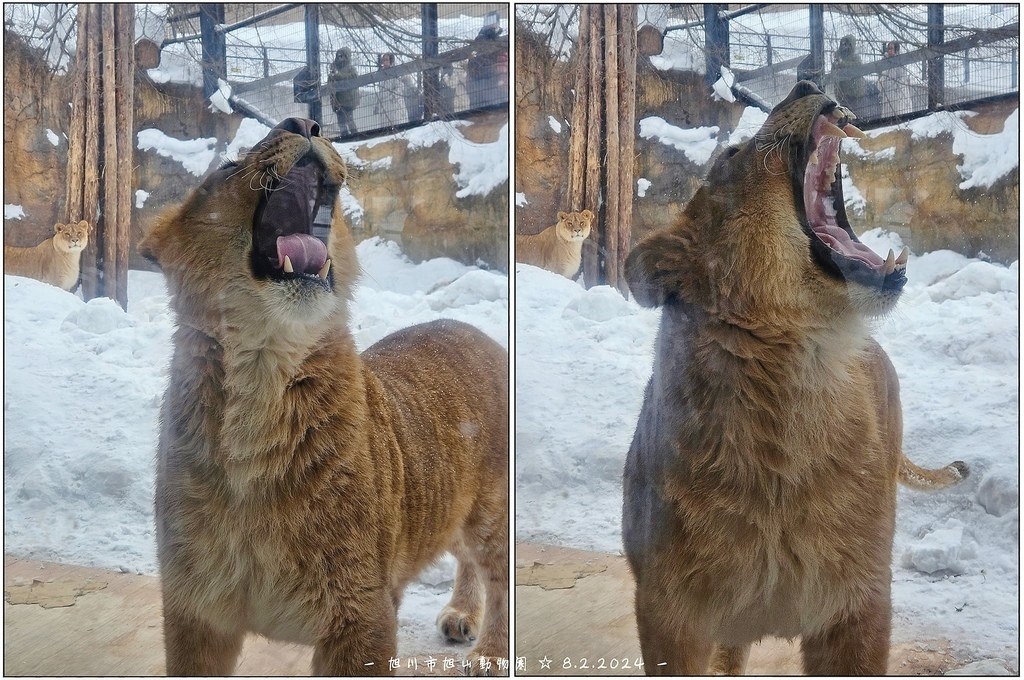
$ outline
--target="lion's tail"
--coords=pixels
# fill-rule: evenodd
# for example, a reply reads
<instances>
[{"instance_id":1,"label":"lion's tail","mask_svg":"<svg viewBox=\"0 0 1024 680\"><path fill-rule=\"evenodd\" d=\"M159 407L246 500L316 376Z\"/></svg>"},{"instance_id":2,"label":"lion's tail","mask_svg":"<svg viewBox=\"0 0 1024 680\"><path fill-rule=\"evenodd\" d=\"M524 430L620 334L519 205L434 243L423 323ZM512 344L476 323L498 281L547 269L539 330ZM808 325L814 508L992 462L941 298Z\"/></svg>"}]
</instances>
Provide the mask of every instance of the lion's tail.
<instances>
[{"instance_id":1,"label":"lion's tail","mask_svg":"<svg viewBox=\"0 0 1024 680\"><path fill-rule=\"evenodd\" d=\"M948 488L960 482L968 476L970 472L969 468L963 461L956 461L942 468L936 470L921 468L910 461L906 456L902 456L899 471L899 481L904 485L915 490L926 491L933 491Z\"/></svg>"}]
</instances>

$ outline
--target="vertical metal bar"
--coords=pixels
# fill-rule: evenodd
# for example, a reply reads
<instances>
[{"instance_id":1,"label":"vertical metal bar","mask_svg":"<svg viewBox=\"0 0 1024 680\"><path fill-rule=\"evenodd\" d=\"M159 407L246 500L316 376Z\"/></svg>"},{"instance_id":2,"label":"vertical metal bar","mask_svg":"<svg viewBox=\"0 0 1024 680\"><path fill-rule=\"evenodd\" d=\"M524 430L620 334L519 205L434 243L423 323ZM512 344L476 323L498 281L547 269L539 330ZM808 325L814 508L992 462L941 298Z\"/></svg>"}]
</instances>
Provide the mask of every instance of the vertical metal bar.
<instances>
[{"instance_id":1,"label":"vertical metal bar","mask_svg":"<svg viewBox=\"0 0 1024 680\"><path fill-rule=\"evenodd\" d=\"M964 67L964 83L966 84L970 82L970 50L969 48L964 51L963 63Z\"/></svg>"},{"instance_id":2,"label":"vertical metal bar","mask_svg":"<svg viewBox=\"0 0 1024 680\"><path fill-rule=\"evenodd\" d=\"M308 4L304 5L305 13L306 66L310 79L315 81L316 97L309 101L309 118L322 125L323 121L322 110L322 97L320 93L320 54L319 31L319 4Z\"/></svg>"},{"instance_id":3,"label":"vertical metal bar","mask_svg":"<svg viewBox=\"0 0 1024 680\"><path fill-rule=\"evenodd\" d=\"M928 106L929 110L936 110L942 107L944 103L944 58L942 54L927 59ZM929 47L936 48L940 47L944 41L944 19L943 6L939 4L929 4L927 8L928 14L928 25L927 34Z\"/></svg>"},{"instance_id":4,"label":"vertical metal bar","mask_svg":"<svg viewBox=\"0 0 1024 680\"><path fill-rule=\"evenodd\" d=\"M269 57L268 48L264 45L262 49L263 73L263 78L269 78Z\"/></svg>"},{"instance_id":5,"label":"vertical metal bar","mask_svg":"<svg viewBox=\"0 0 1024 680\"><path fill-rule=\"evenodd\" d=\"M765 36L766 40L766 65L771 66L773 65L773 55L772 48L771 35L769 34Z\"/></svg>"},{"instance_id":6,"label":"vertical metal bar","mask_svg":"<svg viewBox=\"0 0 1024 680\"><path fill-rule=\"evenodd\" d=\"M438 53L438 3L423 3L421 7L421 21L423 41L422 49L424 58L436 57ZM423 72L424 120L428 121L438 117L441 110L440 97L439 68L435 67Z\"/></svg>"},{"instance_id":7,"label":"vertical metal bar","mask_svg":"<svg viewBox=\"0 0 1024 680\"><path fill-rule=\"evenodd\" d=\"M727 5L704 3L705 34L706 83L710 88L720 76L720 67L724 65L728 66L730 62L729 37L729 30L728 21L720 17L719 8L727 8Z\"/></svg>"},{"instance_id":8,"label":"vertical metal bar","mask_svg":"<svg viewBox=\"0 0 1024 680\"><path fill-rule=\"evenodd\" d=\"M201 33L203 81L203 98L209 98L217 89L217 78L226 78L226 62L225 35L216 30L217 26L224 23L224 5L219 3L201 4L199 13Z\"/></svg>"},{"instance_id":9,"label":"vertical metal bar","mask_svg":"<svg viewBox=\"0 0 1024 680\"><path fill-rule=\"evenodd\" d=\"M809 16L810 51L811 58L810 71L812 75L812 80L821 88L825 63L823 4L811 4L808 6Z\"/></svg>"},{"instance_id":10,"label":"vertical metal bar","mask_svg":"<svg viewBox=\"0 0 1024 680\"><path fill-rule=\"evenodd\" d=\"M1016 48L1010 51L1012 55L1010 65L1011 63L1011 89L1016 89L1018 82L1018 65L1017 61L1018 57Z\"/></svg>"}]
</instances>

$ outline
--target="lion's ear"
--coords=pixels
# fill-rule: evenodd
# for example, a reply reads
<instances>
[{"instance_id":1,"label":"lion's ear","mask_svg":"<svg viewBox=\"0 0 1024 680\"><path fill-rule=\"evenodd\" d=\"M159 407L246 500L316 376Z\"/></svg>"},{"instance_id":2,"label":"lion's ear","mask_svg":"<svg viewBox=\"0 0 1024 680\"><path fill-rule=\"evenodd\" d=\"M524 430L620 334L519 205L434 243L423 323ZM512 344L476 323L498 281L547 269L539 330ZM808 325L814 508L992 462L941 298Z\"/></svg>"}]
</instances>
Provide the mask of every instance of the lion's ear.
<instances>
[{"instance_id":1,"label":"lion's ear","mask_svg":"<svg viewBox=\"0 0 1024 680\"><path fill-rule=\"evenodd\" d=\"M686 296L682 286L688 265L689 239L685 232L677 227L672 229L660 232L646 238L629 253L625 265L625 277L632 295L641 306L650 307L657 307L674 300L683 300Z\"/></svg>"},{"instance_id":2,"label":"lion's ear","mask_svg":"<svg viewBox=\"0 0 1024 680\"><path fill-rule=\"evenodd\" d=\"M558 212L557 215L558 221L563 221L570 216L568 215L570 214L563 212Z\"/></svg>"},{"instance_id":3,"label":"lion's ear","mask_svg":"<svg viewBox=\"0 0 1024 680\"><path fill-rule=\"evenodd\" d=\"M91 225L85 220L81 220L78 224L78 228L82 229L89 233L91 232Z\"/></svg>"},{"instance_id":4,"label":"lion's ear","mask_svg":"<svg viewBox=\"0 0 1024 680\"><path fill-rule=\"evenodd\" d=\"M66 227L66 225L62 223L55 223L54 230L54 234L63 232Z\"/></svg>"},{"instance_id":5,"label":"lion's ear","mask_svg":"<svg viewBox=\"0 0 1024 680\"><path fill-rule=\"evenodd\" d=\"M593 220L594 219L594 215L591 211L587 210L583 210L580 214L581 216L589 222Z\"/></svg>"}]
</instances>

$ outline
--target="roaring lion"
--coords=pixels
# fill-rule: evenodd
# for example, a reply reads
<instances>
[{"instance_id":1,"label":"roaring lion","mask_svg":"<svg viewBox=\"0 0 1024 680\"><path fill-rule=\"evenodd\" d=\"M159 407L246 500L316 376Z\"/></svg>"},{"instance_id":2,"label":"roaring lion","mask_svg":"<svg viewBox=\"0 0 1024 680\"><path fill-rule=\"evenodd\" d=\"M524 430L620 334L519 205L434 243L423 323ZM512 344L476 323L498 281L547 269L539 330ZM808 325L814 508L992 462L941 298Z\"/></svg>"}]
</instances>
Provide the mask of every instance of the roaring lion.
<instances>
[{"instance_id":1,"label":"roaring lion","mask_svg":"<svg viewBox=\"0 0 1024 680\"><path fill-rule=\"evenodd\" d=\"M517 234L515 240L515 261L540 267L572 279L580 269L581 262L582 244L589 236L594 215L589 209L581 212L557 212L558 222L537 234L529 235Z\"/></svg>"},{"instance_id":2,"label":"roaring lion","mask_svg":"<svg viewBox=\"0 0 1024 680\"><path fill-rule=\"evenodd\" d=\"M87 247L90 224L82 219L77 225L56 223L54 227L54 236L43 241L36 246L27 248L4 246L4 273L31 278L71 291L79 280L81 252Z\"/></svg>"},{"instance_id":3,"label":"roaring lion","mask_svg":"<svg viewBox=\"0 0 1024 680\"><path fill-rule=\"evenodd\" d=\"M904 288L907 251L882 259L855 237L844 210L839 162L840 138L864 134L849 122L853 114L804 81L773 110L755 138L722 153L675 226L644 239L627 257L626 278L638 303L663 307L653 370L624 471L623 539L636 584L635 609L646 672L654 674L695 675L709 671L742 673L751 644L763 636L800 637L804 671L811 675L885 674L891 622L891 562L897 479L917 488L943 488L959 482L969 471L961 461L935 471L915 467L902 455L902 419L897 375L883 349L870 337L866 319L891 311Z\"/></svg>"},{"instance_id":4,"label":"roaring lion","mask_svg":"<svg viewBox=\"0 0 1024 680\"><path fill-rule=\"evenodd\" d=\"M223 675L232 672L246 633L314 646L313 673L339 676L388 674L396 649L397 612L405 585L448 549L459 561L453 596L436 621L442 635L457 641L477 639L470 657L475 674L497 673L508 656L508 352L472 326L446 319L394 332L359 355L346 322L359 267L337 194L347 175L341 158L313 121L289 119L277 126L247 156L212 173L179 208L161 218L140 243L140 253L158 263L166 275L177 324L169 381L163 404L157 464L155 512L162 588L167 670L168 675ZM327 246L310 233L320 206L332 207L332 224Z\"/></svg>"}]
</instances>

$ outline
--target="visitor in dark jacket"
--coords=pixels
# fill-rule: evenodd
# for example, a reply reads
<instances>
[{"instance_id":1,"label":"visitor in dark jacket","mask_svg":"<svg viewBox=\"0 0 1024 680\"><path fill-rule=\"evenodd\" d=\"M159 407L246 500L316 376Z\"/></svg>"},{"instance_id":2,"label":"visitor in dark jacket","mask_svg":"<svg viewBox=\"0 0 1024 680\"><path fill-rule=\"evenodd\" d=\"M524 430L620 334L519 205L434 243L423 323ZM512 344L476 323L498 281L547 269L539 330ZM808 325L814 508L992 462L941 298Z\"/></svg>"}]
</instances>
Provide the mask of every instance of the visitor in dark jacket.
<instances>
[{"instance_id":1,"label":"visitor in dark jacket","mask_svg":"<svg viewBox=\"0 0 1024 680\"><path fill-rule=\"evenodd\" d=\"M357 133L354 117L354 112L360 101L359 89L355 88L339 91L330 86L332 107L337 117L341 135L353 134ZM351 54L348 48L343 47L337 50L328 79L329 86L357 77L357 72L351 61Z\"/></svg>"},{"instance_id":2,"label":"visitor in dark jacket","mask_svg":"<svg viewBox=\"0 0 1024 680\"><path fill-rule=\"evenodd\" d=\"M836 100L845 105L851 106L867 95L867 85L863 76L858 76L842 80L836 80L834 84ZM843 68L858 66L862 64L860 57L856 52L856 39L851 35L846 35L841 39L839 48L834 55L832 66L833 71Z\"/></svg>"}]
</instances>

